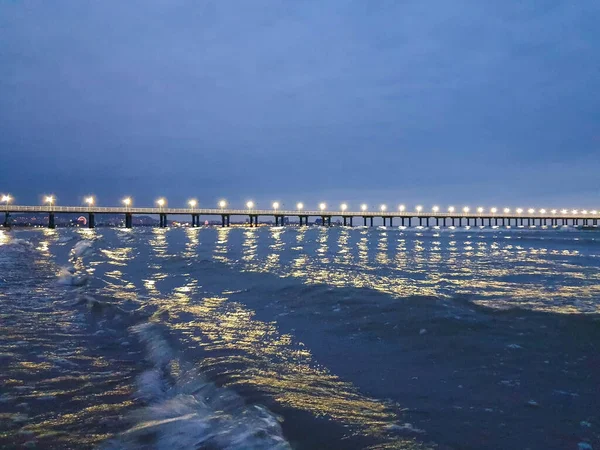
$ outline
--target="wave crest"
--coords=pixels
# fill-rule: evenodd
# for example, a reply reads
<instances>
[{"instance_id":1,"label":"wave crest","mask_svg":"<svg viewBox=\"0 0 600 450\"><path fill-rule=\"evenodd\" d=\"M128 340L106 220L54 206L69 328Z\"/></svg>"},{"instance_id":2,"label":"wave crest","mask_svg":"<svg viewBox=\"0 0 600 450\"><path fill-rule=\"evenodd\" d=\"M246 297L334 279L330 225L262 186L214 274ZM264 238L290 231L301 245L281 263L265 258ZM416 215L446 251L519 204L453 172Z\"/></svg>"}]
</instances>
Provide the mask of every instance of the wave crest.
<instances>
[{"instance_id":1,"label":"wave crest","mask_svg":"<svg viewBox=\"0 0 600 450\"><path fill-rule=\"evenodd\" d=\"M117 437L102 444L100 450L128 450L149 448L170 450L199 449L256 450L263 449L286 450L292 449L284 437L277 417L266 408L258 405L247 405L241 397L233 391L217 386L196 370L184 370L185 363L177 358L156 324L146 323L131 328L146 348L148 360L155 366L141 374L137 380L137 395L148 404L130 416L135 425Z\"/></svg>"}]
</instances>

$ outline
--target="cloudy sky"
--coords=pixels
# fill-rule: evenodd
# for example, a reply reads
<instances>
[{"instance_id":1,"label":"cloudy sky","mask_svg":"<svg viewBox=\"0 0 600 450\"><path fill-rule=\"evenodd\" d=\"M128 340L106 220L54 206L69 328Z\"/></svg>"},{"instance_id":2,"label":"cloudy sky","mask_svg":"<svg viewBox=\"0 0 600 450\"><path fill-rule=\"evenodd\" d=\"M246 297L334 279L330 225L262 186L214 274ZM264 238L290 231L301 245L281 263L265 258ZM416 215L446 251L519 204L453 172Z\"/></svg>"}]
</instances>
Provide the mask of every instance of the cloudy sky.
<instances>
[{"instance_id":1,"label":"cloudy sky","mask_svg":"<svg viewBox=\"0 0 600 450\"><path fill-rule=\"evenodd\" d=\"M115 204L125 195L133 195L136 205L150 204L159 196L166 196L173 207L193 196L209 207L222 197L239 206L250 198L263 205L277 199L289 206L303 200L308 206L317 202L387 204L591 207L600 205L600 3L595 0L559 1L421 1L354 1L172 0L86 1L0 0L0 192L9 192L21 203L38 202L41 194L54 193L61 204L78 203L86 193L96 194L99 204Z\"/></svg>"}]
</instances>

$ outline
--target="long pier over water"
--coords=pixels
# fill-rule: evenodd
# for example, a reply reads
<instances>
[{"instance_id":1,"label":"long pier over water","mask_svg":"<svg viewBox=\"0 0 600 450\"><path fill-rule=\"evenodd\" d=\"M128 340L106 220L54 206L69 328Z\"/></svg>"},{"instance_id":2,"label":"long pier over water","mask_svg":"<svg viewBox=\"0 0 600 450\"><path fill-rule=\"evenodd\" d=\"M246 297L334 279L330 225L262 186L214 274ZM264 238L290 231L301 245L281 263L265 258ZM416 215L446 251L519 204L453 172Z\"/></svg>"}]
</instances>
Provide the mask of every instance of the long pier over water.
<instances>
[{"instance_id":1,"label":"long pier over water","mask_svg":"<svg viewBox=\"0 0 600 450\"><path fill-rule=\"evenodd\" d=\"M332 226L332 218L339 218L344 226L374 226L374 218L382 218L384 226L402 226L406 227L419 226L439 226L443 227L482 226L526 227L539 226L554 227L571 225L575 226L596 227L600 218L600 212L583 210L519 210L511 211L506 209L500 212L491 210L485 211L480 208L474 211L467 210L442 212L438 210L429 212L418 209L411 211L374 211L364 210L360 211L332 210L323 207L318 210L262 209L200 208L134 207L62 206L51 205L41 206L24 206L8 204L1 206L5 213L4 227L9 225L11 214L20 213L48 214L47 226L53 229L56 225L55 215L63 213L87 215L87 226L94 229L96 222L95 217L102 214L123 215L125 227L129 228L133 226L132 215L155 215L159 217L159 226L166 228L168 216L186 216L192 219L191 226L200 227L200 217L219 217L223 227L230 226L231 216L248 218L248 226L258 226L260 217L272 217L276 226L285 224L285 218L297 218L299 225L309 225L309 218L319 218L321 225Z\"/></svg>"}]
</instances>

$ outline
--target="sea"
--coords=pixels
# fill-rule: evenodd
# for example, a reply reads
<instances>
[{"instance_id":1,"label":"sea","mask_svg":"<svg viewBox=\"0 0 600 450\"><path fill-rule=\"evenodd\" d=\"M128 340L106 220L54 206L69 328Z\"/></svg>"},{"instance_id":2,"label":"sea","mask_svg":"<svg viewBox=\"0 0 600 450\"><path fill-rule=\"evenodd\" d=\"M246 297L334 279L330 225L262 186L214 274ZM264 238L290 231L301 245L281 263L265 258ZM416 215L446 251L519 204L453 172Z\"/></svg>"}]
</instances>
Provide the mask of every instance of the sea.
<instances>
[{"instance_id":1,"label":"sea","mask_svg":"<svg viewBox=\"0 0 600 450\"><path fill-rule=\"evenodd\" d=\"M600 232L563 227L554 229L327 227L232 227L187 228L41 228L0 230L0 448L129 450L238 449L600 449Z\"/></svg>"}]
</instances>

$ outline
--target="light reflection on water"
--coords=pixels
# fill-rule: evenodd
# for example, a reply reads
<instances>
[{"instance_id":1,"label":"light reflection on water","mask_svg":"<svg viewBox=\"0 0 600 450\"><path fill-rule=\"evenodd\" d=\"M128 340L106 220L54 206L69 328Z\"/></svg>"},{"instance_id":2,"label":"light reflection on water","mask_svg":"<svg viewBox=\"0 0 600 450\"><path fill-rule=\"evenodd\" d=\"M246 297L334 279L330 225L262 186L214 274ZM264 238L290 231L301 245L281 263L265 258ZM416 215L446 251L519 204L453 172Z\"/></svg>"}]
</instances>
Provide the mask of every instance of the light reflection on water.
<instances>
[{"instance_id":1,"label":"light reflection on water","mask_svg":"<svg viewBox=\"0 0 600 450\"><path fill-rule=\"evenodd\" d=\"M291 227L287 228L233 228L102 230L46 230L38 233L33 249L38 270L43 273L27 287L16 272L1 297L47 292L61 250L74 243L60 243L60 238L74 234L80 239L94 241L95 254L69 260L78 269L96 276L88 291L119 300L135 300L141 306L169 312L159 319L181 342L180 350L197 366L224 379L225 386L256 391L282 407L308 412L316 417L327 417L348 427L350 432L375 437L391 448L401 442L388 435L388 426L400 420L394 406L366 395L314 359L312 350L291 334L281 333L275 318L264 320L242 300L256 295L265 303L286 301L285 294L276 299L265 294L254 279L249 285L243 277L246 272L271 273L304 284L325 284L329 286L367 288L399 297L418 296L446 297L464 294L479 302L495 306L513 305L562 312L598 312L600 247L594 233L548 232L457 231L378 229L356 228ZM97 378L106 383L106 403L53 417L43 415L27 429L37 432L54 432L105 410L114 415L131 405L127 400L112 404L108 397L130 395L130 388L124 380L136 368L133 360L120 372L102 372L116 363L109 358L91 356L89 347L80 349L73 314L54 315L48 310L40 314L27 311L33 320L27 325L33 329L35 321L69 331L67 354L49 350L54 343L43 342L47 349L25 357L14 358L3 381L12 383L33 373L45 379L23 397L30 400L44 393L72 398L85 396L82 385L93 384ZM23 326L7 313L2 319L13 321L11 343L0 350L13 353L19 340L34 345L40 337L18 329ZM76 369L50 362L58 356L76 364L85 361L89 371L83 375ZM60 375L72 380L82 376L77 388L55 387ZM0 247L4 248L11 238L0 231ZM313 311L332 307L324 297ZM88 442L96 442L105 436L100 434ZM225 265L234 270L222 271L219 265Z\"/></svg>"},{"instance_id":2,"label":"light reflection on water","mask_svg":"<svg viewBox=\"0 0 600 450\"><path fill-rule=\"evenodd\" d=\"M242 269L268 271L283 276L298 277L309 283L325 283L337 286L366 287L399 296L422 295L446 296L451 295L469 295L476 301L494 300L490 305L500 307L512 304L540 309L566 311L564 302L579 289L580 300L588 299L589 312L598 310L592 299L600 292L598 284L590 281L598 280L598 240L588 234L585 250L591 253L583 259L579 248L560 248L577 245L572 232L487 231L447 232L420 230L416 232L341 228L332 230L324 228L310 229L306 228L277 233L270 236L278 251L263 259L256 251L257 229L245 233L244 247L251 250L252 264L244 264ZM586 280L585 286L576 287L571 284ZM335 239L338 245L330 248L329 241ZM522 241L522 245L510 243L515 240ZM545 232L553 236L539 236Z\"/></svg>"}]
</instances>

